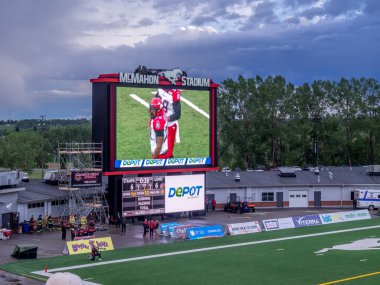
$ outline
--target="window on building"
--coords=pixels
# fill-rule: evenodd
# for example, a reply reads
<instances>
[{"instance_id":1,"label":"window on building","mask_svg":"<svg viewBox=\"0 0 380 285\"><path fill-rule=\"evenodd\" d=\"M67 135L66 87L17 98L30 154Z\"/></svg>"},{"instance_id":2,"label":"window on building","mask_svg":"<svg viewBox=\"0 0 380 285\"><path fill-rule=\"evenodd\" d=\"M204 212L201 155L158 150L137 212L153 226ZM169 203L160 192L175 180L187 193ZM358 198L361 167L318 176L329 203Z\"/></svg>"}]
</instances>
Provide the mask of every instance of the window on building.
<instances>
[{"instance_id":1,"label":"window on building","mask_svg":"<svg viewBox=\"0 0 380 285\"><path fill-rule=\"evenodd\" d=\"M274 192L263 192L262 195L262 201L274 201Z\"/></svg>"},{"instance_id":2,"label":"window on building","mask_svg":"<svg viewBox=\"0 0 380 285\"><path fill-rule=\"evenodd\" d=\"M28 209L35 208L39 208L44 207L44 202L40 202L36 203L29 203L28 205Z\"/></svg>"},{"instance_id":3,"label":"window on building","mask_svg":"<svg viewBox=\"0 0 380 285\"><path fill-rule=\"evenodd\" d=\"M52 206L56 206L66 204L66 201L64 200L55 200L51 202Z\"/></svg>"}]
</instances>

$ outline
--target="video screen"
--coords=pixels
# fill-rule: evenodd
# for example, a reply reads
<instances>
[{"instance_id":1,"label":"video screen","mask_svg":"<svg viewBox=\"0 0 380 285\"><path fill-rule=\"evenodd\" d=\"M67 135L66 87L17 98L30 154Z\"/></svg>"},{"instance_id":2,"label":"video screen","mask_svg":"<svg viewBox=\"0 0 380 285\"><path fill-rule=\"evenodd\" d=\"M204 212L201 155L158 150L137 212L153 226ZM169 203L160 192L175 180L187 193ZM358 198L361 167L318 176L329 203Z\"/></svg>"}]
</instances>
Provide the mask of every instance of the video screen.
<instances>
[{"instance_id":1,"label":"video screen","mask_svg":"<svg viewBox=\"0 0 380 285\"><path fill-rule=\"evenodd\" d=\"M115 114L116 152L115 168L122 169L156 167L154 168L184 166L194 166L199 165L204 166L211 165L210 142L210 90L190 90L172 86L155 88L119 86L116 89L116 110Z\"/></svg>"}]
</instances>

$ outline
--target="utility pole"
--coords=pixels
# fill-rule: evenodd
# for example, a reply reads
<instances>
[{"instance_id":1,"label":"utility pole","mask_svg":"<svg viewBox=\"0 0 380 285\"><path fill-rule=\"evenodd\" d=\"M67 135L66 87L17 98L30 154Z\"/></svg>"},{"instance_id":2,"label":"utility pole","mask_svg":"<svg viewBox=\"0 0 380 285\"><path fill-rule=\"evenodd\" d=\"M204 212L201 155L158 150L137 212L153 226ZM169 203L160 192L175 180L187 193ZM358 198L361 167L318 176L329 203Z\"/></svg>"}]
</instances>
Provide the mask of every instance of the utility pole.
<instances>
[{"instance_id":1,"label":"utility pole","mask_svg":"<svg viewBox=\"0 0 380 285\"><path fill-rule=\"evenodd\" d=\"M41 179L43 179L44 175L44 138L45 120L46 116L45 115L41 115L40 118L40 124L39 124L41 131Z\"/></svg>"}]
</instances>

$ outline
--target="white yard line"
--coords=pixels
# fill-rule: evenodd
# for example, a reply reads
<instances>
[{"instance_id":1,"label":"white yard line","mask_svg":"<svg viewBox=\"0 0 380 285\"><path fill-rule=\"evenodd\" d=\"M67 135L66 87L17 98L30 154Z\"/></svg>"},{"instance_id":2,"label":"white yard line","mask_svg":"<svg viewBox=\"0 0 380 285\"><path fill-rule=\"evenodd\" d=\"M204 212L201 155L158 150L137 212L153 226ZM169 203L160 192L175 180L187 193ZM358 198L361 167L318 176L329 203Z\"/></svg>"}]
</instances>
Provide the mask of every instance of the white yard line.
<instances>
[{"instance_id":1,"label":"white yard line","mask_svg":"<svg viewBox=\"0 0 380 285\"><path fill-rule=\"evenodd\" d=\"M134 94L130 94L130 97L137 101L141 104L145 106L147 108L149 108L149 103L148 103L142 99L138 96Z\"/></svg>"},{"instance_id":2,"label":"white yard line","mask_svg":"<svg viewBox=\"0 0 380 285\"><path fill-rule=\"evenodd\" d=\"M202 110L197 106L182 96L181 97L181 101L182 101L199 113L204 116L208 119L209 119L209 114Z\"/></svg>"},{"instance_id":3,"label":"white yard line","mask_svg":"<svg viewBox=\"0 0 380 285\"><path fill-rule=\"evenodd\" d=\"M44 276L48 274L55 272L59 272L89 267L109 265L111 264L129 262L156 258L177 255L185 254L189 254L197 252L201 252L215 250L251 245L269 243L288 240L299 239L320 236L342 233L371 229L380 228L380 224L379 226L373 226L334 231L311 234L296 236L265 240L234 244L219 246L196 249L187 250L167 253L136 257L129 258L116 260L106 261L94 263L90 263L82 265L71 266L53 269L49 269L47 273L43 271L37 271L31 273ZM83 281L83 284L92 285L97 284L91 282Z\"/></svg>"}]
</instances>

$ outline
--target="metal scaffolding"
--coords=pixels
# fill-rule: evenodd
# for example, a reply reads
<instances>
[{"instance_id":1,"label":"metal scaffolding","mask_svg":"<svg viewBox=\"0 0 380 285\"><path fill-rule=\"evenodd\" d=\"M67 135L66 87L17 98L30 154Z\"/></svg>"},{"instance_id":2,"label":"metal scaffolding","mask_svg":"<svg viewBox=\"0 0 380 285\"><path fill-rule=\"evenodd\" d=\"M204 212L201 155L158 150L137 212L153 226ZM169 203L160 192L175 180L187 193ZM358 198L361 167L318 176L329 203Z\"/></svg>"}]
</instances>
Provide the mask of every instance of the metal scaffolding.
<instances>
[{"instance_id":1,"label":"metal scaffolding","mask_svg":"<svg viewBox=\"0 0 380 285\"><path fill-rule=\"evenodd\" d=\"M74 142L70 143L59 143L57 153L60 169L58 172L58 186L61 193L61 200L65 202L65 206L60 219L64 220L71 215L75 215L79 220L79 217L92 215L96 224L100 224L106 222L108 218L109 210L108 204L105 198L105 188L102 182L102 143L81 143Z\"/></svg>"}]
</instances>

